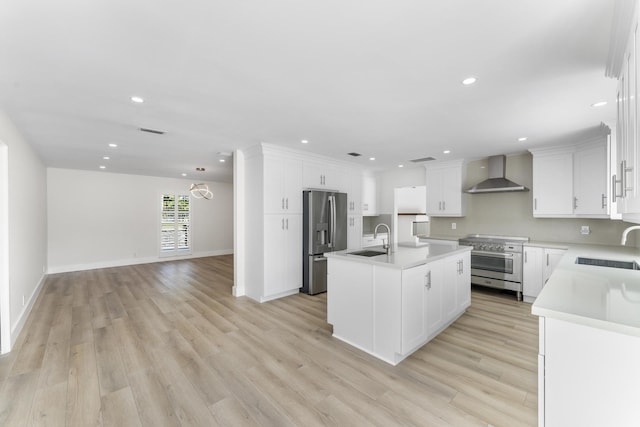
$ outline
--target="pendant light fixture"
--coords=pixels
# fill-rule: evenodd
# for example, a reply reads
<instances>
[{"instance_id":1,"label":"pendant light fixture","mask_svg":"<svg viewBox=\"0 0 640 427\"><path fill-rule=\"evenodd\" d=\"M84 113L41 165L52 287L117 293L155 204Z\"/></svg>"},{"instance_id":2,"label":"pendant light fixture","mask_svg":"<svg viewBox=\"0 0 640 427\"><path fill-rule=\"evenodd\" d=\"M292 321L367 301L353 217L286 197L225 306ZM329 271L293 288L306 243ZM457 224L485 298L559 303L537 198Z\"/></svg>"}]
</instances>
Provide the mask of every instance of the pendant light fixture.
<instances>
[{"instance_id":1,"label":"pendant light fixture","mask_svg":"<svg viewBox=\"0 0 640 427\"><path fill-rule=\"evenodd\" d=\"M207 184L201 183L192 183L190 187L190 192L192 196L198 199L202 199L211 200L213 196L212 192L209 189Z\"/></svg>"}]
</instances>

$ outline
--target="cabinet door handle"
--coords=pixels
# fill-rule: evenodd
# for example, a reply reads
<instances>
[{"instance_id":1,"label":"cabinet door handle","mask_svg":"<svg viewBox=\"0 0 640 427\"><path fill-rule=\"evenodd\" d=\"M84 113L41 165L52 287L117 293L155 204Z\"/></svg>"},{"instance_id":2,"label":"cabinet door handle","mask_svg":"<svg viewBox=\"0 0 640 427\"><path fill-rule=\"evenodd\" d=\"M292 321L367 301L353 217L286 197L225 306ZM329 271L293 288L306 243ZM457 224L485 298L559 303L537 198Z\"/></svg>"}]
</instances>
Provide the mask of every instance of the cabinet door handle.
<instances>
[{"instance_id":1,"label":"cabinet door handle","mask_svg":"<svg viewBox=\"0 0 640 427\"><path fill-rule=\"evenodd\" d=\"M425 286L428 290L431 289L431 271L429 271L425 276Z\"/></svg>"},{"instance_id":2,"label":"cabinet door handle","mask_svg":"<svg viewBox=\"0 0 640 427\"><path fill-rule=\"evenodd\" d=\"M288 200L288 196L286 199L285 205L286 203L286 209L288 210L289 209Z\"/></svg>"},{"instance_id":3,"label":"cabinet door handle","mask_svg":"<svg viewBox=\"0 0 640 427\"><path fill-rule=\"evenodd\" d=\"M615 174L611 176L612 180L611 187L612 203L615 203L616 201L617 194L616 191L616 185L618 181L616 176Z\"/></svg>"},{"instance_id":4,"label":"cabinet door handle","mask_svg":"<svg viewBox=\"0 0 640 427\"><path fill-rule=\"evenodd\" d=\"M283 231L285 228L284 217L281 221L282 223L281 225Z\"/></svg>"},{"instance_id":5,"label":"cabinet door handle","mask_svg":"<svg viewBox=\"0 0 640 427\"><path fill-rule=\"evenodd\" d=\"M443 202L439 201L438 209L439 211L442 210L442 203Z\"/></svg>"},{"instance_id":6,"label":"cabinet door handle","mask_svg":"<svg viewBox=\"0 0 640 427\"><path fill-rule=\"evenodd\" d=\"M537 198L534 198L534 211L537 210Z\"/></svg>"},{"instance_id":7,"label":"cabinet door handle","mask_svg":"<svg viewBox=\"0 0 640 427\"><path fill-rule=\"evenodd\" d=\"M286 230L290 229L289 228L289 223L287 218L286 220Z\"/></svg>"},{"instance_id":8,"label":"cabinet door handle","mask_svg":"<svg viewBox=\"0 0 640 427\"><path fill-rule=\"evenodd\" d=\"M546 265L549 266L549 255L547 252L546 257Z\"/></svg>"},{"instance_id":9,"label":"cabinet door handle","mask_svg":"<svg viewBox=\"0 0 640 427\"><path fill-rule=\"evenodd\" d=\"M578 205L578 201L577 197L574 197L574 201L573 206L574 210L577 209Z\"/></svg>"},{"instance_id":10,"label":"cabinet door handle","mask_svg":"<svg viewBox=\"0 0 640 427\"><path fill-rule=\"evenodd\" d=\"M281 207L283 211L285 208L285 201L284 197L282 198L281 199Z\"/></svg>"},{"instance_id":11,"label":"cabinet door handle","mask_svg":"<svg viewBox=\"0 0 640 427\"><path fill-rule=\"evenodd\" d=\"M527 263L528 261L528 252L525 251L524 254L524 262Z\"/></svg>"},{"instance_id":12,"label":"cabinet door handle","mask_svg":"<svg viewBox=\"0 0 640 427\"><path fill-rule=\"evenodd\" d=\"M606 204L607 197L603 192L601 200L602 204L601 207L604 209L608 208L607 207L607 202Z\"/></svg>"},{"instance_id":13,"label":"cabinet door handle","mask_svg":"<svg viewBox=\"0 0 640 427\"><path fill-rule=\"evenodd\" d=\"M446 209L446 201L443 201L442 204L442 210L445 211Z\"/></svg>"}]
</instances>

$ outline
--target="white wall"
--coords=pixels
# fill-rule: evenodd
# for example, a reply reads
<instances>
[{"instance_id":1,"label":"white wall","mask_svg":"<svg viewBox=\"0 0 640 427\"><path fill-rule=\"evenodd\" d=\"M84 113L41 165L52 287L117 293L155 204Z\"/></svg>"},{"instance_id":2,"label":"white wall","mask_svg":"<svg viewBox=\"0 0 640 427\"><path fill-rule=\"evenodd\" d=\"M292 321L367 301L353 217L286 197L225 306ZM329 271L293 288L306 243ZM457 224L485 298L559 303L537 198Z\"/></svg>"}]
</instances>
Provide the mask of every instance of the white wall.
<instances>
[{"instance_id":1,"label":"white wall","mask_svg":"<svg viewBox=\"0 0 640 427\"><path fill-rule=\"evenodd\" d=\"M166 256L159 259L159 229L160 195L164 193L187 193L191 180L108 173L100 171L86 171L49 168L47 172L48 194L48 244L49 272L62 272L166 260ZM207 182L214 195L212 200L192 199L192 256L207 256L233 253L233 185L228 183Z\"/></svg>"},{"instance_id":2,"label":"white wall","mask_svg":"<svg viewBox=\"0 0 640 427\"><path fill-rule=\"evenodd\" d=\"M9 351L22 328L44 278L43 270L47 265L46 242L47 235L46 186L46 170L40 158L4 113L0 111L0 140L5 145L8 171L1 172L7 177L8 223L8 233L3 231L0 238L8 240L8 289L6 282L0 294L3 298L1 307L2 315L2 352Z\"/></svg>"},{"instance_id":3,"label":"white wall","mask_svg":"<svg viewBox=\"0 0 640 427\"><path fill-rule=\"evenodd\" d=\"M403 187L424 186L426 182L426 175L425 168L421 166L411 168L400 168L388 171L378 172L376 176L378 212L381 214L393 214L394 206L395 188Z\"/></svg>"}]
</instances>

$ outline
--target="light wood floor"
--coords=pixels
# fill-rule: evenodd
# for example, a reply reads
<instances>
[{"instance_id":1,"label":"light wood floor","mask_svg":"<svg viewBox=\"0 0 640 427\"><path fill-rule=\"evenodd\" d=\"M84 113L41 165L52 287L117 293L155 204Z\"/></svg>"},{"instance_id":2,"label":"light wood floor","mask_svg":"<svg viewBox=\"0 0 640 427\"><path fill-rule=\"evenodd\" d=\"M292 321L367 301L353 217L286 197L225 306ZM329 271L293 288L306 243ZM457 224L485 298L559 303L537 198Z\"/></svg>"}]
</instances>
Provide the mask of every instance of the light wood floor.
<instances>
[{"instance_id":1,"label":"light wood floor","mask_svg":"<svg viewBox=\"0 0 640 427\"><path fill-rule=\"evenodd\" d=\"M536 426L537 384L537 324L528 304L516 302L514 297L474 289L471 308L455 324L395 368L332 338L331 328L326 322L326 296L297 295L262 304L231 296L233 257L226 256L61 274L49 276L13 352L0 358L0 426L46 425L51 426L160 426L263 425L274 426L357 425L482 426Z\"/></svg>"}]
</instances>

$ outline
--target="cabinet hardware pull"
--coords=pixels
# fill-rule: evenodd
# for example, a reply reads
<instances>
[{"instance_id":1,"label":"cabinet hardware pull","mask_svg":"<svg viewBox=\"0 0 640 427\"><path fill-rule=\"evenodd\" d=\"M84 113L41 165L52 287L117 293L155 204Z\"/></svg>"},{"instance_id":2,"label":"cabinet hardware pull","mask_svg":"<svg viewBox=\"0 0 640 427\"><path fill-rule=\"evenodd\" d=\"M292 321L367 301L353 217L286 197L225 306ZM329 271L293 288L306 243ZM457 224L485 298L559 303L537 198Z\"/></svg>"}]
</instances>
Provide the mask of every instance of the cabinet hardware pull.
<instances>
[{"instance_id":1,"label":"cabinet hardware pull","mask_svg":"<svg viewBox=\"0 0 640 427\"><path fill-rule=\"evenodd\" d=\"M528 259L527 255L528 257L528 253L526 250L524 253L524 261L526 264Z\"/></svg>"},{"instance_id":2,"label":"cabinet hardware pull","mask_svg":"<svg viewBox=\"0 0 640 427\"><path fill-rule=\"evenodd\" d=\"M287 210L289 209L288 202L288 198L287 196L285 203L286 207L286 211Z\"/></svg>"},{"instance_id":3,"label":"cabinet hardware pull","mask_svg":"<svg viewBox=\"0 0 640 427\"><path fill-rule=\"evenodd\" d=\"M284 211L285 205L284 196L281 200L281 206Z\"/></svg>"},{"instance_id":4,"label":"cabinet hardware pull","mask_svg":"<svg viewBox=\"0 0 640 427\"><path fill-rule=\"evenodd\" d=\"M446 209L446 201L443 201L442 204L443 207L442 208L443 211L447 210Z\"/></svg>"},{"instance_id":5,"label":"cabinet hardware pull","mask_svg":"<svg viewBox=\"0 0 640 427\"><path fill-rule=\"evenodd\" d=\"M622 182L623 180L622 187L622 197L626 197L626 193L629 191L633 191L633 187L628 187L627 184L627 173L631 172L633 171L633 167L627 167L626 159L621 162L622 174Z\"/></svg>"},{"instance_id":6,"label":"cabinet hardware pull","mask_svg":"<svg viewBox=\"0 0 640 427\"><path fill-rule=\"evenodd\" d=\"M287 218L286 220L286 230L290 229L289 228L289 223Z\"/></svg>"},{"instance_id":7,"label":"cabinet hardware pull","mask_svg":"<svg viewBox=\"0 0 640 427\"><path fill-rule=\"evenodd\" d=\"M281 223L282 230L286 229L284 227L284 219L281 220L282 224Z\"/></svg>"},{"instance_id":8,"label":"cabinet hardware pull","mask_svg":"<svg viewBox=\"0 0 640 427\"><path fill-rule=\"evenodd\" d=\"M608 208L607 207L607 202L606 204L607 197L603 192L601 200L602 204L601 207L604 209Z\"/></svg>"},{"instance_id":9,"label":"cabinet hardware pull","mask_svg":"<svg viewBox=\"0 0 640 427\"><path fill-rule=\"evenodd\" d=\"M574 207L573 205L574 210L576 210L578 206L578 201L577 197L574 197L574 205L573 203Z\"/></svg>"},{"instance_id":10,"label":"cabinet hardware pull","mask_svg":"<svg viewBox=\"0 0 640 427\"><path fill-rule=\"evenodd\" d=\"M425 275L425 280L426 282L425 286L428 290L431 289L431 271L430 271Z\"/></svg>"},{"instance_id":11,"label":"cabinet hardware pull","mask_svg":"<svg viewBox=\"0 0 640 427\"><path fill-rule=\"evenodd\" d=\"M538 210L537 209L537 198L534 198L534 211Z\"/></svg>"},{"instance_id":12,"label":"cabinet hardware pull","mask_svg":"<svg viewBox=\"0 0 640 427\"><path fill-rule=\"evenodd\" d=\"M546 257L546 265L549 266L549 255L547 252Z\"/></svg>"}]
</instances>

